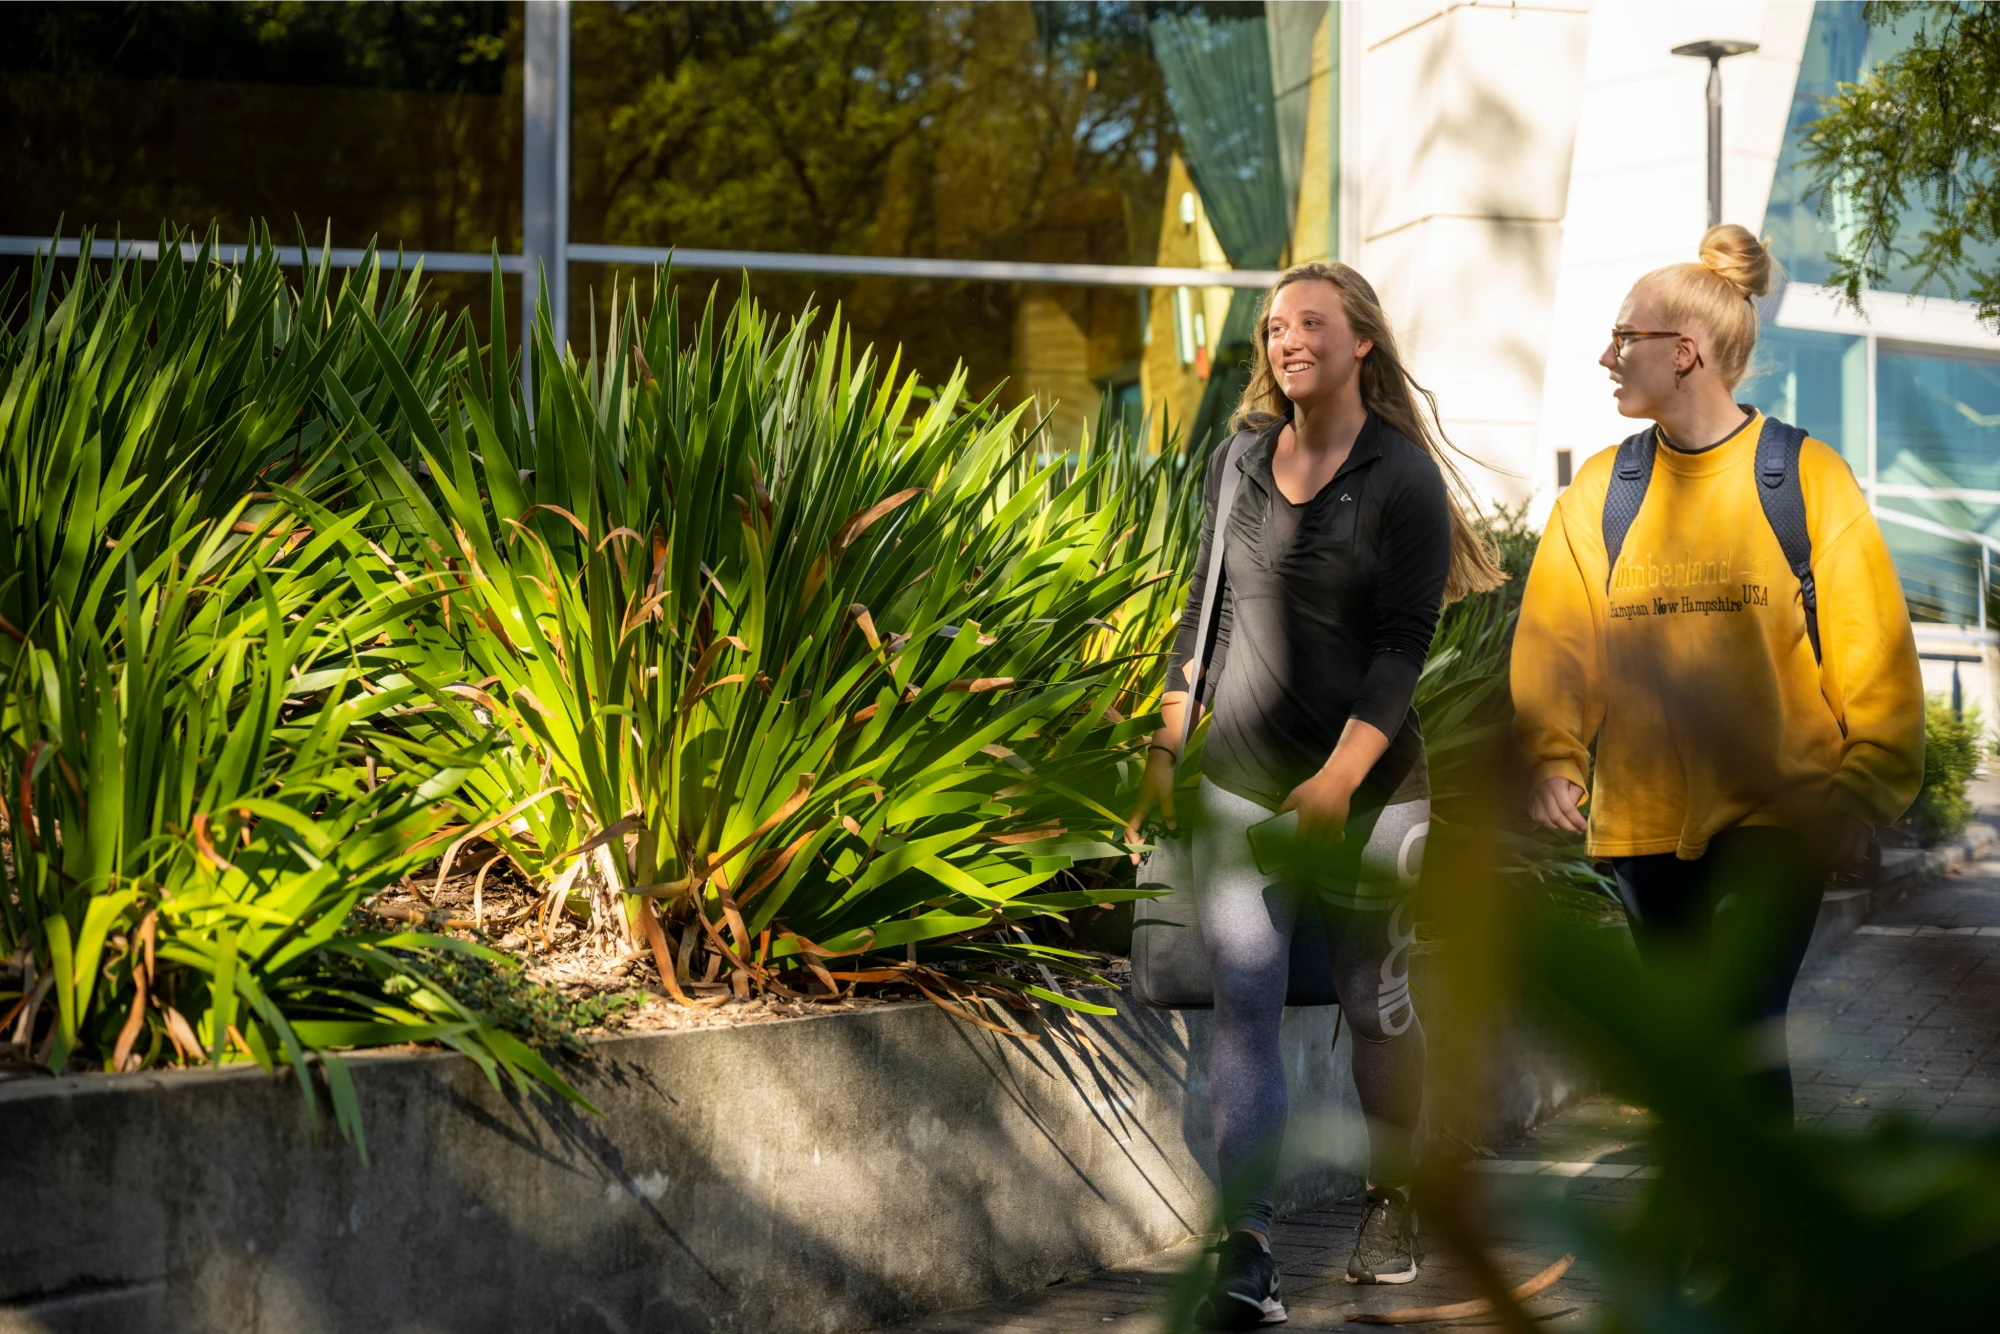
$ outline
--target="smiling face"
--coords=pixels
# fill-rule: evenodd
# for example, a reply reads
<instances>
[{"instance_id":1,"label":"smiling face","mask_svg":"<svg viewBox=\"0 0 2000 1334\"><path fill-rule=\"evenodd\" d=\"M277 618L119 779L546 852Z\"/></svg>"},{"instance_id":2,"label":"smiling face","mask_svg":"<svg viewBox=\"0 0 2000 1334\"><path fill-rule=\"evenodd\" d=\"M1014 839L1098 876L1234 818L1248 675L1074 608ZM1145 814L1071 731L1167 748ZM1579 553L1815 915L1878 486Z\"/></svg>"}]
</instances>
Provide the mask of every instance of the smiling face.
<instances>
[{"instance_id":1,"label":"smiling face","mask_svg":"<svg viewBox=\"0 0 2000 1334\"><path fill-rule=\"evenodd\" d=\"M1620 414L1630 418L1656 419L1677 392L1676 371L1692 368L1701 335L1690 328L1685 338L1653 337L1627 342L1621 357L1616 343L1608 343L1598 362L1610 373ZM1632 288L1618 314L1614 329L1621 331L1659 332L1675 330L1662 300L1649 285L1643 282Z\"/></svg>"},{"instance_id":2,"label":"smiling face","mask_svg":"<svg viewBox=\"0 0 2000 1334\"><path fill-rule=\"evenodd\" d=\"M1355 336L1340 303L1339 293L1331 282L1306 280L1290 283L1278 292L1269 311L1265 351L1280 390L1295 404L1311 406L1330 402L1358 377L1360 364L1374 344Z\"/></svg>"}]
</instances>

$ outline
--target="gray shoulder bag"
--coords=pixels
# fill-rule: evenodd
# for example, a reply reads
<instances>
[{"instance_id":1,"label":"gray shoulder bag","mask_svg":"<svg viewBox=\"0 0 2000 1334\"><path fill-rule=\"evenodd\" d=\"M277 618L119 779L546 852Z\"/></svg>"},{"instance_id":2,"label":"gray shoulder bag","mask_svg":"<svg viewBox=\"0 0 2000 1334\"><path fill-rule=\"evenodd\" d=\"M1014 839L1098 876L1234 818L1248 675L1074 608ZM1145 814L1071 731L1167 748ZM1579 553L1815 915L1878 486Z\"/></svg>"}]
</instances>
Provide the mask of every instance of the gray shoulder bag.
<instances>
[{"instance_id":1,"label":"gray shoulder bag","mask_svg":"<svg viewBox=\"0 0 2000 1334\"><path fill-rule=\"evenodd\" d=\"M1213 1007L1213 987L1208 955L1197 914L1192 857L1191 810L1180 810L1179 831L1163 831L1136 871L1138 888L1168 891L1163 897L1135 901L1131 957L1134 993L1145 1005L1163 1009L1205 1009ZM1226 536L1239 476L1238 463L1256 436L1241 431L1226 445L1204 593L1199 614L1195 659L1187 665L1188 695L1177 753L1185 757L1198 698L1212 654L1215 625L1223 585ZM1302 901L1292 940L1287 1005L1297 1006L1337 1004L1332 962L1316 896Z\"/></svg>"}]
</instances>

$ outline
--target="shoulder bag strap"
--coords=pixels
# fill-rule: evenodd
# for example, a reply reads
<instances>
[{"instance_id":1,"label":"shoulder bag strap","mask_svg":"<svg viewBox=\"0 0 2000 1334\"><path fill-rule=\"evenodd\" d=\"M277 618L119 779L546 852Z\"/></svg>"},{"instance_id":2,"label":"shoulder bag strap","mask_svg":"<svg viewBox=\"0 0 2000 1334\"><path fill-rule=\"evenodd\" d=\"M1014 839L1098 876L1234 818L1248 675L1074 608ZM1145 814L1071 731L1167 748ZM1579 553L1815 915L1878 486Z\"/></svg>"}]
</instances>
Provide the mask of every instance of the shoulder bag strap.
<instances>
[{"instance_id":1,"label":"shoulder bag strap","mask_svg":"<svg viewBox=\"0 0 2000 1334\"><path fill-rule=\"evenodd\" d=\"M1176 757L1184 757L1191 733L1201 689L1213 648L1213 636L1224 576L1224 555L1229 519L1240 476L1238 462L1256 438L1253 432L1243 431L1232 437L1225 447L1221 463L1223 468L1211 541L1211 550L1198 625L1196 660L1187 674L1188 687Z\"/></svg>"},{"instance_id":2,"label":"shoulder bag strap","mask_svg":"<svg viewBox=\"0 0 2000 1334\"><path fill-rule=\"evenodd\" d=\"M1807 634L1817 662L1821 655L1816 589L1812 568L1812 548L1799 469L1799 454L1807 433L1801 429L1767 416L1762 425L1757 455L1758 493L1765 516L1780 544L1789 567L1799 581Z\"/></svg>"},{"instance_id":3,"label":"shoulder bag strap","mask_svg":"<svg viewBox=\"0 0 2000 1334\"><path fill-rule=\"evenodd\" d=\"M1621 442L1603 504L1601 527L1607 560L1606 591L1610 591L1624 540L1643 503L1649 485L1655 457L1655 431L1649 428Z\"/></svg>"}]
</instances>

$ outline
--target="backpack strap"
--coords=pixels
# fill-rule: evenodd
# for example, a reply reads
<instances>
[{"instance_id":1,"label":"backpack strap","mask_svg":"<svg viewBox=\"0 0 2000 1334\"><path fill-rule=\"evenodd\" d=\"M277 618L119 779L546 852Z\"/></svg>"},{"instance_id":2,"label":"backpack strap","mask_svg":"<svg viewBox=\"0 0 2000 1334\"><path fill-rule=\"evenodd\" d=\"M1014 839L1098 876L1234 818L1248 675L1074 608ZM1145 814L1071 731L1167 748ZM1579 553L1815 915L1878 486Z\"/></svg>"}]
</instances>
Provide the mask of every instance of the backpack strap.
<instances>
[{"instance_id":1,"label":"backpack strap","mask_svg":"<svg viewBox=\"0 0 2000 1334\"><path fill-rule=\"evenodd\" d=\"M1762 426L1757 453L1758 494L1767 520L1800 586L1806 629L1817 662L1822 655L1817 615L1817 596L1812 567L1812 548L1799 469L1799 454L1808 432L1767 416Z\"/></svg>"},{"instance_id":2,"label":"backpack strap","mask_svg":"<svg viewBox=\"0 0 2000 1334\"><path fill-rule=\"evenodd\" d=\"M1196 658L1183 673L1187 679L1187 697L1176 755L1185 757L1202 685L1213 650L1213 640L1224 577L1224 555L1228 525L1240 477L1239 462L1257 436L1253 431L1240 431L1226 443L1220 462L1222 471L1211 540L1211 549L1198 624Z\"/></svg>"},{"instance_id":3,"label":"backpack strap","mask_svg":"<svg viewBox=\"0 0 2000 1334\"><path fill-rule=\"evenodd\" d=\"M1623 542L1643 503L1653 471L1656 445L1655 429L1649 428L1621 442L1603 504L1601 529L1607 559L1606 592L1610 590Z\"/></svg>"}]
</instances>

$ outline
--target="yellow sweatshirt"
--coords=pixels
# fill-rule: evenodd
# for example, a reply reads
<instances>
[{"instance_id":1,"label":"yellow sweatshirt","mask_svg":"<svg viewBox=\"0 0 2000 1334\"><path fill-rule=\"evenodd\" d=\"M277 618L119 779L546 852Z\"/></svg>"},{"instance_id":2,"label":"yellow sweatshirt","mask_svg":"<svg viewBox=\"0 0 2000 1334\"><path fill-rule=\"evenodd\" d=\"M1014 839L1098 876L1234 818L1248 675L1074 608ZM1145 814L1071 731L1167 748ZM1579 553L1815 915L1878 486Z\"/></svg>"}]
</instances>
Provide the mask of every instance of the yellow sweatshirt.
<instances>
[{"instance_id":1,"label":"yellow sweatshirt","mask_svg":"<svg viewBox=\"0 0 2000 1334\"><path fill-rule=\"evenodd\" d=\"M1804 441L1798 465L1812 546L1823 662L1816 663L1806 632L1800 587L1761 508L1753 463L1763 417L1754 414L1735 436L1697 455L1659 445L1645 501L1628 532L1609 591L1601 513L1617 450L1593 455L1558 501L1542 536L1525 591L1510 667L1518 736L1537 784L1559 775L1589 789L1589 849L1599 858L1674 852L1686 860L1701 856L1714 834L1736 826L1785 823L1830 811L1881 826L1900 816L1920 788L1924 737L1922 684L1906 605L1890 554L1849 467L1833 449L1814 438ZM1596 783L1589 779L1592 741L1596 742Z\"/></svg>"}]
</instances>

